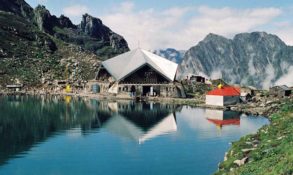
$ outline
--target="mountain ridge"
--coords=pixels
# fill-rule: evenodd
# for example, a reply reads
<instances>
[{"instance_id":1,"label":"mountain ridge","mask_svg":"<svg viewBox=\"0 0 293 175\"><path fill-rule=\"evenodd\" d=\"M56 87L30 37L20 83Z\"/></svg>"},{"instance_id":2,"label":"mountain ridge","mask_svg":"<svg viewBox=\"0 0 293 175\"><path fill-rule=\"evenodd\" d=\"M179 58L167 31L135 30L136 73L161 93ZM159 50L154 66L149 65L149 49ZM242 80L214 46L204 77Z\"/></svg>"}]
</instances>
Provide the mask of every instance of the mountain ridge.
<instances>
[{"instance_id":1,"label":"mountain ridge","mask_svg":"<svg viewBox=\"0 0 293 175\"><path fill-rule=\"evenodd\" d=\"M189 74L200 74L212 78L222 78L226 81L235 84L239 84L255 86L259 88L264 88L266 89L271 86L280 78L284 75L287 74L290 68L293 64L293 46L287 46L278 36L266 33L267 32L253 32L249 33L241 33L234 36L232 40L219 35L213 34L208 35L196 45L192 47L187 51L183 60L179 68L179 77L183 78Z\"/></svg>"},{"instance_id":2,"label":"mountain ridge","mask_svg":"<svg viewBox=\"0 0 293 175\"><path fill-rule=\"evenodd\" d=\"M128 45L122 36L118 35L105 25L103 25L101 20L86 14L87 19L82 21L85 27L81 29L81 25L74 25L69 18L62 15L58 17L51 15L49 11L43 6L38 6L34 9L27 4L24 0L0 0L0 36L1 40L0 47L0 86L19 82L31 87L36 87L42 84L42 82L51 82L57 79L61 80L67 78L65 71L68 66L69 81L82 82L94 78L96 70L100 61L125 52L129 50ZM89 31L93 33L86 33ZM100 32L95 32L97 30Z\"/></svg>"}]
</instances>

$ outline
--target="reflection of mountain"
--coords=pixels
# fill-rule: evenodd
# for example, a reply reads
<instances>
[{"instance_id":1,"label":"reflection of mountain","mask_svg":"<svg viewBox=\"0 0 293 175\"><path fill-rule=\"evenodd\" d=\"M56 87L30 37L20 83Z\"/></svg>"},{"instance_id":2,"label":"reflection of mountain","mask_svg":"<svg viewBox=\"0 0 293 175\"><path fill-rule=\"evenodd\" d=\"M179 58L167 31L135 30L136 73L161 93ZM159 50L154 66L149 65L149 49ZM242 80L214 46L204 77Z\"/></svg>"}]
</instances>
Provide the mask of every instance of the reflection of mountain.
<instances>
[{"instance_id":1,"label":"reflection of mountain","mask_svg":"<svg viewBox=\"0 0 293 175\"><path fill-rule=\"evenodd\" d=\"M242 114L240 117L240 128L239 125L230 125L226 127L222 127L220 131L217 129L214 124L207 120L209 117L213 119L216 115L205 114L208 109L198 108L193 108L183 107L180 113L176 113L176 117L181 119L189 128L193 130L198 134L197 136L202 139L207 139L223 137L229 137L233 138L237 135L243 135L247 133L247 131L255 132L260 127L265 123L267 123L267 119L263 118L263 119L244 115L246 114ZM183 126L179 126L177 127L181 127Z\"/></svg>"},{"instance_id":2,"label":"reflection of mountain","mask_svg":"<svg viewBox=\"0 0 293 175\"><path fill-rule=\"evenodd\" d=\"M23 152L27 151L36 144L44 141L55 134L55 133L79 126L85 126L93 120L94 112L88 109L83 101L73 101L67 104L62 101L64 99L55 97L51 98L31 97L0 97L0 139L0 165L5 164L8 159Z\"/></svg>"},{"instance_id":3,"label":"reflection of mountain","mask_svg":"<svg viewBox=\"0 0 293 175\"><path fill-rule=\"evenodd\" d=\"M207 120L215 124L216 126L221 128L226 125L240 125L240 113L238 112L232 111L228 111L214 110L206 109L205 115L206 115Z\"/></svg>"}]
</instances>

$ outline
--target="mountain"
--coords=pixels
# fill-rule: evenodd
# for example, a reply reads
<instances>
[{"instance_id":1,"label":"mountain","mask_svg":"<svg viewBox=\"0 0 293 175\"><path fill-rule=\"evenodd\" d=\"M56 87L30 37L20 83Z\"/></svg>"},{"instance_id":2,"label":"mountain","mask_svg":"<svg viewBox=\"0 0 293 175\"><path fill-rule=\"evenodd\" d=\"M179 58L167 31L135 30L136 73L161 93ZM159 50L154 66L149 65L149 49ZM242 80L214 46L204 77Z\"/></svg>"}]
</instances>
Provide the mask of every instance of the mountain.
<instances>
[{"instance_id":1,"label":"mountain","mask_svg":"<svg viewBox=\"0 0 293 175\"><path fill-rule=\"evenodd\" d=\"M179 51L172 48L168 48L166 49L160 49L152 51L155 54L165 58L174 62L178 64L180 64L184 56L185 52L186 51Z\"/></svg>"},{"instance_id":2,"label":"mountain","mask_svg":"<svg viewBox=\"0 0 293 175\"><path fill-rule=\"evenodd\" d=\"M227 82L238 84L249 85L261 88L267 88L275 83L278 79L287 74L293 64L293 47L287 45L279 38L276 35L268 34L264 32L254 32L250 33L245 33L237 34L232 40L218 35L212 34L207 35L201 42L199 42L196 46L192 47L187 51L179 68L179 77L182 78L190 74L200 74L212 78L222 78Z\"/></svg>"},{"instance_id":3,"label":"mountain","mask_svg":"<svg viewBox=\"0 0 293 175\"><path fill-rule=\"evenodd\" d=\"M128 45L122 36L115 33L109 28L103 24L101 20L93 17L87 14L84 15L80 25L75 25L66 17L62 15L58 17L51 15L49 11L43 6L39 6L34 9L27 4L24 0L0 0L0 87L6 84L18 82L24 83L28 86L34 86L39 85L42 79L49 81L56 79L65 79L67 74L69 74L69 78L73 80L87 80L93 78L96 70L100 61L125 52L129 50ZM64 72L68 66L68 73Z\"/></svg>"}]
</instances>

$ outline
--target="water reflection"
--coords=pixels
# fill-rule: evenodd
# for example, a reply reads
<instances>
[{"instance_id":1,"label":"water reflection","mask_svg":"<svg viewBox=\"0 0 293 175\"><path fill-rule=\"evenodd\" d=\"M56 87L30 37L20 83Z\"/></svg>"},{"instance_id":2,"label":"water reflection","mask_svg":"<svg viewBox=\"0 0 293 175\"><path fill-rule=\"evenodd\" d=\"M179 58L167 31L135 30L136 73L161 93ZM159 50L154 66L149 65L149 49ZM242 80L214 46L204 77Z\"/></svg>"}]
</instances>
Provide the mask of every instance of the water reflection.
<instances>
[{"instance_id":1,"label":"water reflection","mask_svg":"<svg viewBox=\"0 0 293 175\"><path fill-rule=\"evenodd\" d=\"M88 110L84 102L78 99L70 104L64 103L63 99L59 97L46 97L48 98L40 97L14 96L7 97L0 97L0 164L4 164L9 158L20 153L28 150L35 144L43 141L54 134L54 133L81 125L85 125L91 121L95 115L94 116L94 111Z\"/></svg>"},{"instance_id":2,"label":"water reflection","mask_svg":"<svg viewBox=\"0 0 293 175\"><path fill-rule=\"evenodd\" d=\"M10 158L27 151L36 144L44 141L48 138L57 134L66 132L71 137L86 135L92 132L98 132L100 128L104 128L110 132L142 143L147 140L163 134L176 131L177 129L174 111L179 107L177 105L173 105L153 103L136 103L127 101L111 102L77 98L52 96L46 97L11 96L9 97L0 97L0 165L4 164Z\"/></svg>"},{"instance_id":3,"label":"water reflection","mask_svg":"<svg viewBox=\"0 0 293 175\"><path fill-rule=\"evenodd\" d=\"M42 97L16 97L0 97L0 174L121 174L211 174L217 169L217 165L222 159L229 146L229 142L236 140L242 136L254 132L263 125L268 123L266 119L257 117L246 116L238 113L218 111L192 107L157 103L136 103L129 101L101 101L84 98L60 97L56 96Z\"/></svg>"},{"instance_id":4,"label":"water reflection","mask_svg":"<svg viewBox=\"0 0 293 175\"><path fill-rule=\"evenodd\" d=\"M170 105L163 106L160 104L148 103L144 103L134 104L133 102L125 103L120 103L116 102L114 103L108 103L109 109L114 112L111 117L108 121L104 123L103 127L112 133L137 141L138 143L142 143L148 140L157 136L177 131L177 126L175 117L175 113L172 113Z\"/></svg>"},{"instance_id":5,"label":"water reflection","mask_svg":"<svg viewBox=\"0 0 293 175\"><path fill-rule=\"evenodd\" d=\"M214 124L220 129L224 126L235 125L240 125L240 117L241 113L239 112L234 111L230 111L216 110L206 109L205 113L205 117L206 117L208 121Z\"/></svg>"}]
</instances>

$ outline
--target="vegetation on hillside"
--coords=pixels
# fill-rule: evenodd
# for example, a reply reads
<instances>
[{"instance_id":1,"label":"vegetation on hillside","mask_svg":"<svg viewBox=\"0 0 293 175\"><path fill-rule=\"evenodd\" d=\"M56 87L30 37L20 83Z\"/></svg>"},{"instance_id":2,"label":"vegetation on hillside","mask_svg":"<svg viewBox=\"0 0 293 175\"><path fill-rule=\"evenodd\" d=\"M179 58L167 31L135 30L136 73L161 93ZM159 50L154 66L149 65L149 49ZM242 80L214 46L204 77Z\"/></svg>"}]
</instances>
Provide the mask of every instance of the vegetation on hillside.
<instances>
[{"instance_id":1,"label":"vegetation on hillside","mask_svg":"<svg viewBox=\"0 0 293 175\"><path fill-rule=\"evenodd\" d=\"M69 69L71 73L74 67L72 65L76 63L79 67L79 79L89 79L93 78L96 67L92 66L100 60L95 54L83 50L79 47L71 44L68 44L47 34L42 32L34 25L20 17L17 16L10 13L0 12L0 37L2 41L0 43L0 85L14 83L18 80L28 86L35 86L40 84L42 78L48 80L61 79L65 79L65 66L70 65Z\"/></svg>"},{"instance_id":2,"label":"vegetation on hillside","mask_svg":"<svg viewBox=\"0 0 293 175\"><path fill-rule=\"evenodd\" d=\"M271 124L263 127L255 134L246 136L242 138L238 141L233 143L231 148L227 154L227 160L222 162L219 166L219 170L216 174L229 174L236 175L240 174L251 175L262 175L260 174L273 175L277 174L280 175L293 174L293 105L293 100L291 99L283 103L280 111L270 116ZM243 158L247 158L243 165L238 166L235 162L237 160L243 160Z\"/></svg>"}]
</instances>

